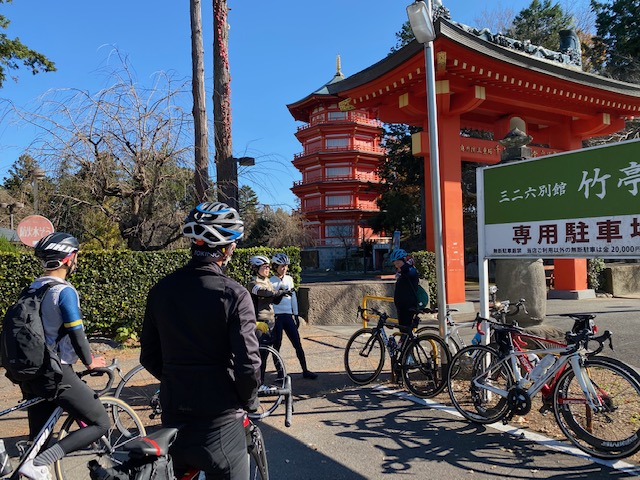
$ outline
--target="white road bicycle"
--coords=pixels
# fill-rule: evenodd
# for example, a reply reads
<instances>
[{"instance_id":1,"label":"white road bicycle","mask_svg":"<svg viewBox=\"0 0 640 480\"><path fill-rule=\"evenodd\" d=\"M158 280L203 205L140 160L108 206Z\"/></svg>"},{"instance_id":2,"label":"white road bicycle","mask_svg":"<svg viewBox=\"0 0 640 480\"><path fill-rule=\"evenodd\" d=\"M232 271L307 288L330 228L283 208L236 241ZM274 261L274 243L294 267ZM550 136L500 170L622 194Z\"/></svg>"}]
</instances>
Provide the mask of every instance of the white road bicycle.
<instances>
[{"instance_id":1,"label":"white road bicycle","mask_svg":"<svg viewBox=\"0 0 640 480\"><path fill-rule=\"evenodd\" d=\"M598 355L607 339L611 348L611 333L607 331L597 338L587 329L579 333L566 333L567 346L522 351L514 348L511 333L531 337L518 327L479 318L489 323L494 332L497 348L475 344L460 350L452 360L447 381L450 397L455 408L467 419L482 424L492 423L501 420L505 423L514 415L524 415L530 411L533 397L544 388L549 389L550 395L543 399L553 412L557 423L568 439L580 449L596 457L611 459L625 458L640 450L640 377L635 370L618 360ZM522 368L533 353L541 360L531 370ZM587 348L592 341L599 345L595 350Z\"/></svg>"}]
</instances>

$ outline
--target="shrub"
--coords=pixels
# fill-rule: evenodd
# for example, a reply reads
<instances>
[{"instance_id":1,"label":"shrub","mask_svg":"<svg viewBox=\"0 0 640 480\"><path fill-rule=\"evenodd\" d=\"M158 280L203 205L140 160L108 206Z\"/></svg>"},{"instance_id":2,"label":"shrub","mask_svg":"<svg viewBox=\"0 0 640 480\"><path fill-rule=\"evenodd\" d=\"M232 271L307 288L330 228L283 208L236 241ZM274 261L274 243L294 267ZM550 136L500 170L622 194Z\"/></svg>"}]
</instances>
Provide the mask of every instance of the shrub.
<instances>
[{"instance_id":1,"label":"shrub","mask_svg":"<svg viewBox=\"0 0 640 480\"><path fill-rule=\"evenodd\" d=\"M429 294L431 306L433 307L437 305L437 287L436 270L435 255L433 252L425 251L420 251L411 253L415 263L415 265L420 275L420 278L427 280L429 283Z\"/></svg>"},{"instance_id":2,"label":"shrub","mask_svg":"<svg viewBox=\"0 0 640 480\"><path fill-rule=\"evenodd\" d=\"M173 250L153 252L121 251L90 251L81 253L78 270L69 279L79 292L86 331L90 334L99 334L120 340L137 337L141 329L147 294L151 287L161 278L187 263L190 257L189 250ZM0 313L3 317L7 309L16 299L22 289L43 273L40 264L32 253L24 254L0 252ZM248 261L251 256L261 254L270 257L278 251L284 251L292 260L290 271L296 285L300 284L300 251L296 246L278 249L258 247L247 249L237 249L228 267L227 274L245 286L250 278Z\"/></svg>"},{"instance_id":3,"label":"shrub","mask_svg":"<svg viewBox=\"0 0 640 480\"><path fill-rule=\"evenodd\" d=\"M604 283L603 273L602 273L605 267L605 263L603 259L599 258L587 259L587 278L588 288L595 290L600 290Z\"/></svg>"}]
</instances>

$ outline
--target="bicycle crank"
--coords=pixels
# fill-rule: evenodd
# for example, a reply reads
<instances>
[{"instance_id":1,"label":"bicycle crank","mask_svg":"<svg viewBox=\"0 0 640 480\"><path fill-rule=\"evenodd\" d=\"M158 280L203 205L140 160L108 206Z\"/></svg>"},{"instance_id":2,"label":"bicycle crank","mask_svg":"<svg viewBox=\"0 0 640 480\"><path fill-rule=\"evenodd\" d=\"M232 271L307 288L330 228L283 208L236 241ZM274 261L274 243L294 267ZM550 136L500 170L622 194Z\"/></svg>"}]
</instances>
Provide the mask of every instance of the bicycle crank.
<instances>
[{"instance_id":1,"label":"bicycle crank","mask_svg":"<svg viewBox=\"0 0 640 480\"><path fill-rule=\"evenodd\" d=\"M510 409L511 416L516 415L524 415L528 413L531 409L531 398L527 392L523 389L516 387L510 390L508 394L507 399Z\"/></svg>"}]
</instances>

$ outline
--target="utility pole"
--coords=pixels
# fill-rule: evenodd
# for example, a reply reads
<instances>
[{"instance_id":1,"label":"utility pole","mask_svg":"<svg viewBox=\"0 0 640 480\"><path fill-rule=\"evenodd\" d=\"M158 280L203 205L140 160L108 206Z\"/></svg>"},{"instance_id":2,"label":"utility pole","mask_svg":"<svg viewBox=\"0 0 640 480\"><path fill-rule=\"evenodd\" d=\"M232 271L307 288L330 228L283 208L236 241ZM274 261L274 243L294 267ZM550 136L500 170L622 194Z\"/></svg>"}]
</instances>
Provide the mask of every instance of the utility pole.
<instances>
[{"instance_id":1,"label":"utility pole","mask_svg":"<svg viewBox=\"0 0 640 480\"><path fill-rule=\"evenodd\" d=\"M209 167L208 136L204 68L204 55L202 25L201 0L190 0L191 41L192 55L192 83L193 105L192 113L194 120L194 152L195 158L194 181L197 204L207 200L209 184L208 165Z\"/></svg>"},{"instance_id":2,"label":"utility pole","mask_svg":"<svg viewBox=\"0 0 640 480\"><path fill-rule=\"evenodd\" d=\"M227 16L228 10L226 0L213 0L214 30L214 91L213 95L214 109L214 134L215 156L217 175L217 199L226 203L234 208L238 209L238 168L236 159L232 156L230 85L230 77L228 51L228 29Z\"/></svg>"}]
</instances>

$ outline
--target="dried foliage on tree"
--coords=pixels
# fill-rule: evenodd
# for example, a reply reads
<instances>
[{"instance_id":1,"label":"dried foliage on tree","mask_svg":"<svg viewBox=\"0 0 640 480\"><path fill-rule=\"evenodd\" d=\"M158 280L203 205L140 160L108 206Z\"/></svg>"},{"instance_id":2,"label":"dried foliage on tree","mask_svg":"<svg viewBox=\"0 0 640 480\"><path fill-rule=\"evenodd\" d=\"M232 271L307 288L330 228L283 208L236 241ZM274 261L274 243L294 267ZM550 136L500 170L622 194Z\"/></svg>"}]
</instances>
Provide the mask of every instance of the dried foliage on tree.
<instances>
[{"instance_id":1,"label":"dried foliage on tree","mask_svg":"<svg viewBox=\"0 0 640 480\"><path fill-rule=\"evenodd\" d=\"M192 118L181 106L187 104L188 81L175 82L168 74L158 73L151 88L139 86L127 61L116 51L112 57L119 61L118 66L108 70L110 86L96 93L73 89L51 92L44 97L38 110L33 112L18 112L22 120L37 126L41 131L30 152L49 173L55 172L54 181L57 187L51 198L49 214L56 224L78 233L84 238L96 238L95 229L89 225L114 225L128 248L135 250L157 250L168 246L181 236L180 224L193 204Z\"/></svg>"}]
</instances>

